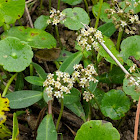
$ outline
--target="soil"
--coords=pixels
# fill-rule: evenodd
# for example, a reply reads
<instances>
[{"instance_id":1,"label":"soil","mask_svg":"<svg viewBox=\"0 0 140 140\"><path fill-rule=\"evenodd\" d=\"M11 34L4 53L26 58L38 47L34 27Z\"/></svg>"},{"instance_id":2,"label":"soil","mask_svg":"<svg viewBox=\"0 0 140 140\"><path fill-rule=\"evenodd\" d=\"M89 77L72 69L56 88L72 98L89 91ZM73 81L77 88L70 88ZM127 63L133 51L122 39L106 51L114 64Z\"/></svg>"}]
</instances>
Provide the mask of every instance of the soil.
<instances>
[{"instance_id":1,"label":"soil","mask_svg":"<svg viewBox=\"0 0 140 140\"><path fill-rule=\"evenodd\" d=\"M47 108L42 108L37 104L36 104L24 110L27 112L27 113L21 117L18 117L20 133L20 140L34 140L36 135L37 126L38 126L45 115L45 110L47 110ZM83 121L69 110L65 107L64 111L60 124L58 138L58 140L61 140L62 135L64 140L74 140L77 131L80 127L82 125ZM136 105L131 108L131 109L127 114L125 118L121 118L123 119L117 121L113 121L108 118L104 118L105 121L108 121L112 123L114 127L118 128L119 131L121 136L121 140L133 140L134 134L134 128L136 112ZM60 38L63 45L66 49L67 50L71 52L76 52L75 47L74 49L76 37L75 32L76 31L72 31L66 28L62 25L59 25ZM48 0L44 0L43 6L45 7L40 11L38 8L40 2L36 2L36 3L32 8L30 12L33 23L39 15L49 15L48 8ZM53 114L54 122L56 122L59 114L60 106L58 102L56 101L53 106ZM100 64L100 74L104 72L108 71L109 67L109 63L108 63L104 60L102 60ZM71 7L80 7L85 9L84 2L75 6L71 6L63 3L61 1L60 11L61 11L66 8ZM6 122L7 126L12 130L12 113L18 110L13 110L9 113L7 113L8 118ZM102 120L101 116L99 114L98 110L94 109L92 111L92 119L97 120ZM95 20L95 19L91 12L91 8L92 6L91 1L88 1L89 5L90 15L92 20L91 21L91 26L94 26ZM56 69L55 65L51 62L47 62L50 73L51 72L55 71ZM24 15L21 21L22 21L23 25L28 26L29 26L29 24L26 16L24 13ZM105 92L109 90L109 86L105 83L101 83L100 87L102 87L102 88ZM52 7L57 8L57 4L56 0L52 0ZM114 88L121 88L120 84L119 87L117 85L114 85ZM1 34L3 32L2 27L0 30ZM45 68L44 63L40 64ZM13 90L12 86L14 87L14 84L13 84L10 89ZM103 24L103 21L98 24ZM35 61L39 63L38 60L33 60ZM140 140L140 135L137 139ZM139 134L140 134L140 128L139 130ZM18 22L15 24L18 25ZM113 36L112 39L114 39Z\"/></svg>"}]
</instances>

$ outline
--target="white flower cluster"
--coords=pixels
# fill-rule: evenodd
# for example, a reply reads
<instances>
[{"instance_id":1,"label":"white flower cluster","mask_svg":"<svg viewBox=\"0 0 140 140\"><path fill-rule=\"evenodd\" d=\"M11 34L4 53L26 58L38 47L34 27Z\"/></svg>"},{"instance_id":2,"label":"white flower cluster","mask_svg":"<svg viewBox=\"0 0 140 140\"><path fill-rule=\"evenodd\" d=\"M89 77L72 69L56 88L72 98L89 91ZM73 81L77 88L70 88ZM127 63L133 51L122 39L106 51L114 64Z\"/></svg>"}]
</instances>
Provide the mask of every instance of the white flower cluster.
<instances>
[{"instance_id":1,"label":"white flower cluster","mask_svg":"<svg viewBox=\"0 0 140 140\"><path fill-rule=\"evenodd\" d=\"M83 68L83 66L81 64L77 65L78 64L74 65L74 70L75 68L74 74L73 72L72 77L73 81L76 81L78 78L79 82L79 85L83 88L85 88L89 86L89 82L93 81L94 83L98 82L98 80L94 78L94 77L98 75L95 70L94 66L91 64L89 65L85 68ZM83 100L84 98L87 102L93 98L94 98L94 95L92 94L88 91L84 91L83 96Z\"/></svg>"},{"instance_id":2,"label":"white flower cluster","mask_svg":"<svg viewBox=\"0 0 140 140\"><path fill-rule=\"evenodd\" d=\"M83 95L83 99L87 100L85 101L87 102L91 100L93 97L94 99L94 95L93 94L89 94L91 93L87 91L84 91Z\"/></svg>"},{"instance_id":3,"label":"white flower cluster","mask_svg":"<svg viewBox=\"0 0 140 140\"><path fill-rule=\"evenodd\" d=\"M59 21L64 21L65 17L65 14L64 14L58 10L57 10L53 8L52 9L51 11L50 9L50 19L47 20L47 24L53 23L51 24L56 25L59 23L61 22Z\"/></svg>"},{"instance_id":4,"label":"white flower cluster","mask_svg":"<svg viewBox=\"0 0 140 140\"><path fill-rule=\"evenodd\" d=\"M77 77L80 81L79 80L79 84L82 88L87 87L89 86L89 82L92 81L95 83L99 81L98 80L94 78L94 77L98 75L96 71L95 70L94 66L91 64L86 67L87 68L83 68L83 67L80 63L79 65L77 64L75 65L74 66L74 70L75 70L73 74L72 73L72 77L73 81L76 81Z\"/></svg>"},{"instance_id":5,"label":"white flower cluster","mask_svg":"<svg viewBox=\"0 0 140 140\"><path fill-rule=\"evenodd\" d=\"M56 71L56 74L51 74L50 72L47 76L47 78L43 84L43 85L45 88L46 86L45 91L48 96L49 97L53 97L53 96L57 98L64 98L63 94L70 94L70 91L73 86L73 84L77 81L79 81L79 85L83 88L87 87L89 86L89 82L92 81L95 83L99 81L93 77L98 75L95 70L93 65L91 64L86 67L88 68L82 68L84 67L80 64L77 64L73 66L75 71L73 72L71 78L70 75L68 73L59 71ZM90 92L84 91L83 95L83 99L85 99L87 101L91 100L94 96L95 95L88 93Z\"/></svg>"},{"instance_id":6,"label":"white flower cluster","mask_svg":"<svg viewBox=\"0 0 140 140\"><path fill-rule=\"evenodd\" d=\"M134 24L140 24L139 17L138 15L134 15L134 11L132 10L133 9L129 10L126 14L125 9L131 5L131 3L127 1L125 1L125 6L122 10L121 5L119 5L118 1L114 1L114 3L112 3L112 7L113 6L111 9L107 9L104 11L108 14L108 18L111 18L112 17L113 22L116 28L120 30L118 31L122 31L124 27L126 33L129 34L135 34L136 28L135 29ZM139 3L138 1L137 4Z\"/></svg>"},{"instance_id":7,"label":"white flower cluster","mask_svg":"<svg viewBox=\"0 0 140 140\"><path fill-rule=\"evenodd\" d=\"M98 30L92 27L87 27L87 29L83 28L82 28L80 33L77 38L78 45L82 47L84 50L86 47L87 52L88 51L92 50L92 46L96 51L99 51L99 43L97 42L104 42L103 39L103 37L101 31Z\"/></svg>"},{"instance_id":8,"label":"white flower cluster","mask_svg":"<svg viewBox=\"0 0 140 140\"><path fill-rule=\"evenodd\" d=\"M69 94L70 92L70 90L73 86L73 81L71 79L69 74L65 72L57 71L56 72L56 76L53 74L49 73L47 76L47 78L43 84L43 86L45 86L46 87L45 92L47 93L48 97L53 97L53 95L57 98L64 98L63 94L66 93L64 94Z\"/></svg>"}]
</instances>

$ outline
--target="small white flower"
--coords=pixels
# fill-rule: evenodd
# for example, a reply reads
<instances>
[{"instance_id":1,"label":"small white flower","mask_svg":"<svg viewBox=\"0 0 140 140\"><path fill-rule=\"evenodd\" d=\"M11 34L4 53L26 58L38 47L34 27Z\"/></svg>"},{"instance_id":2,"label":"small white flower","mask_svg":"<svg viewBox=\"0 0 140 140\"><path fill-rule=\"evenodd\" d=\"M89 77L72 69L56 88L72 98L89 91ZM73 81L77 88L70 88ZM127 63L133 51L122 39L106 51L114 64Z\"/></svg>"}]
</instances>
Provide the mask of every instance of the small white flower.
<instances>
[{"instance_id":1,"label":"small white flower","mask_svg":"<svg viewBox=\"0 0 140 140\"><path fill-rule=\"evenodd\" d=\"M63 79L64 83L69 82L69 78L65 77Z\"/></svg>"},{"instance_id":2,"label":"small white flower","mask_svg":"<svg viewBox=\"0 0 140 140\"><path fill-rule=\"evenodd\" d=\"M94 36L97 38L95 39L101 39L102 38L102 34L101 31L97 30L97 31Z\"/></svg>"},{"instance_id":3,"label":"small white flower","mask_svg":"<svg viewBox=\"0 0 140 140\"><path fill-rule=\"evenodd\" d=\"M63 72L59 71L56 71L56 75L59 77L63 77Z\"/></svg>"},{"instance_id":4,"label":"small white flower","mask_svg":"<svg viewBox=\"0 0 140 140\"><path fill-rule=\"evenodd\" d=\"M96 29L92 27L91 26L88 30L89 33L92 33L96 31Z\"/></svg>"},{"instance_id":5,"label":"small white flower","mask_svg":"<svg viewBox=\"0 0 140 140\"><path fill-rule=\"evenodd\" d=\"M140 83L140 77L137 77L138 81L137 79L137 82Z\"/></svg>"},{"instance_id":6,"label":"small white flower","mask_svg":"<svg viewBox=\"0 0 140 140\"><path fill-rule=\"evenodd\" d=\"M78 77L80 77L80 73L78 71L74 71L75 72L71 75L75 78Z\"/></svg>"},{"instance_id":7,"label":"small white flower","mask_svg":"<svg viewBox=\"0 0 140 140\"><path fill-rule=\"evenodd\" d=\"M67 87L63 86L60 87L60 88L62 92L66 92L67 91Z\"/></svg>"},{"instance_id":8,"label":"small white flower","mask_svg":"<svg viewBox=\"0 0 140 140\"><path fill-rule=\"evenodd\" d=\"M127 23L126 22L121 20L121 26L123 27L127 25Z\"/></svg>"},{"instance_id":9,"label":"small white flower","mask_svg":"<svg viewBox=\"0 0 140 140\"><path fill-rule=\"evenodd\" d=\"M86 47L87 51L91 50L91 45L88 44Z\"/></svg>"},{"instance_id":10,"label":"small white flower","mask_svg":"<svg viewBox=\"0 0 140 140\"><path fill-rule=\"evenodd\" d=\"M48 87L44 90L48 93L52 92L53 88L50 86Z\"/></svg>"},{"instance_id":11,"label":"small white flower","mask_svg":"<svg viewBox=\"0 0 140 140\"><path fill-rule=\"evenodd\" d=\"M44 86L48 86L48 84L49 84L47 79L46 79L43 84L43 88Z\"/></svg>"},{"instance_id":12,"label":"small white flower","mask_svg":"<svg viewBox=\"0 0 140 140\"><path fill-rule=\"evenodd\" d=\"M47 76L48 79L52 79L54 75L54 74L49 73Z\"/></svg>"},{"instance_id":13,"label":"small white flower","mask_svg":"<svg viewBox=\"0 0 140 140\"><path fill-rule=\"evenodd\" d=\"M70 77L69 73L64 72L64 77L70 78L68 77Z\"/></svg>"},{"instance_id":14,"label":"small white flower","mask_svg":"<svg viewBox=\"0 0 140 140\"><path fill-rule=\"evenodd\" d=\"M87 43L87 38L83 38L80 42L82 43L80 44L86 45Z\"/></svg>"},{"instance_id":15,"label":"small white flower","mask_svg":"<svg viewBox=\"0 0 140 140\"><path fill-rule=\"evenodd\" d=\"M55 87L59 89L61 85L62 84L58 81L55 82Z\"/></svg>"},{"instance_id":16,"label":"small white flower","mask_svg":"<svg viewBox=\"0 0 140 140\"><path fill-rule=\"evenodd\" d=\"M54 94L55 92L54 96L57 98L61 98L61 96L62 96L60 91L55 91Z\"/></svg>"},{"instance_id":17,"label":"small white flower","mask_svg":"<svg viewBox=\"0 0 140 140\"><path fill-rule=\"evenodd\" d=\"M80 79L80 83L81 83L85 84L87 81L87 79L85 77Z\"/></svg>"},{"instance_id":18,"label":"small white flower","mask_svg":"<svg viewBox=\"0 0 140 140\"><path fill-rule=\"evenodd\" d=\"M134 7L137 7L138 5L138 3L136 1L134 4Z\"/></svg>"},{"instance_id":19,"label":"small white flower","mask_svg":"<svg viewBox=\"0 0 140 140\"><path fill-rule=\"evenodd\" d=\"M48 81L50 85L54 85L55 81L54 79L49 79L49 81Z\"/></svg>"},{"instance_id":20,"label":"small white flower","mask_svg":"<svg viewBox=\"0 0 140 140\"><path fill-rule=\"evenodd\" d=\"M70 89L73 87L73 83L71 83L73 82L69 83L67 87Z\"/></svg>"},{"instance_id":21,"label":"small white flower","mask_svg":"<svg viewBox=\"0 0 140 140\"><path fill-rule=\"evenodd\" d=\"M87 102L93 98L94 98L94 95L89 93L88 91L84 91L83 95L83 99L87 100L85 101Z\"/></svg>"},{"instance_id":22,"label":"small white flower","mask_svg":"<svg viewBox=\"0 0 140 140\"><path fill-rule=\"evenodd\" d=\"M88 30L87 32L86 30L83 34L84 36L88 36L89 34Z\"/></svg>"},{"instance_id":23,"label":"small white flower","mask_svg":"<svg viewBox=\"0 0 140 140\"><path fill-rule=\"evenodd\" d=\"M85 73L85 75L90 76L91 75L91 71L90 70L86 70Z\"/></svg>"}]
</instances>

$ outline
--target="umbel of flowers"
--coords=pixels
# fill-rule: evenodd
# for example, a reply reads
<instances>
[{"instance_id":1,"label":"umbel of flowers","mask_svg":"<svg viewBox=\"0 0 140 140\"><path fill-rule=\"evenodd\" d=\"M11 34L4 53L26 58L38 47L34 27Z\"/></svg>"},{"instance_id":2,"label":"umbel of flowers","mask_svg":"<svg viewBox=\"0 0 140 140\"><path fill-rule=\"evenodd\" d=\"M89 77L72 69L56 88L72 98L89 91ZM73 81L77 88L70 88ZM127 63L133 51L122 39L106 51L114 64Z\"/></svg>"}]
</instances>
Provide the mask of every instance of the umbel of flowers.
<instances>
[{"instance_id":1,"label":"umbel of flowers","mask_svg":"<svg viewBox=\"0 0 140 140\"><path fill-rule=\"evenodd\" d=\"M52 9L51 11L50 9L50 18L51 19L47 20L47 24L53 23L51 24L56 25L59 23L61 22L59 21L64 21L65 17L65 15L61 12L60 11L53 8Z\"/></svg>"},{"instance_id":2,"label":"umbel of flowers","mask_svg":"<svg viewBox=\"0 0 140 140\"><path fill-rule=\"evenodd\" d=\"M47 76L47 78L43 84L43 85L45 88L45 92L47 95L49 97L54 98L52 97L60 98L64 98L64 94L68 94L72 93L70 91L74 85L74 83L78 82L80 87L84 88L83 99L84 99L88 102L90 100L95 96L92 94L87 90L85 89L89 87L89 82L93 81L95 83L99 81L93 77L97 76L97 74L95 70L93 65L91 64L86 67L88 68L83 68L83 66L81 64L77 65L78 64L74 65L74 70L75 70L72 74L72 76L71 76L67 73L66 72L56 71L56 73L54 74L49 73Z\"/></svg>"},{"instance_id":3,"label":"umbel of flowers","mask_svg":"<svg viewBox=\"0 0 140 140\"><path fill-rule=\"evenodd\" d=\"M135 26L136 24L140 24L139 18L138 15L135 14L134 16L134 12L131 8L131 10L129 10L126 14L125 9L131 5L131 3L127 1L126 0L124 8L121 8L121 7L117 0L113 0L111 5L111 9L107 9L104 11L108 14L108 18L112 18L114 24L117 30L118 28L120 32L124 29L124 31L128 34L135 34L136 29ZM140 4L140 1L137 3L136 2L134 6L136 6L136 3L137 5Z\"/></svg>"},{"instance_id":4,"label":"umbel of flowers","mask_svg":"<svg viewBox=\"0 0 140 140\"><path fill-rule=\"evenodd\" d=\"M82 48L87 50L88 51L92 50L93 47L96 51L99 51L99 43L97 42L104 42L103 39L103 37L101 31L98 30L92 27L90 27L86 26L86 28L82 28L79 35L78 35L77 39L78 45L82 47Z\"/></svg>"}]
</instances>

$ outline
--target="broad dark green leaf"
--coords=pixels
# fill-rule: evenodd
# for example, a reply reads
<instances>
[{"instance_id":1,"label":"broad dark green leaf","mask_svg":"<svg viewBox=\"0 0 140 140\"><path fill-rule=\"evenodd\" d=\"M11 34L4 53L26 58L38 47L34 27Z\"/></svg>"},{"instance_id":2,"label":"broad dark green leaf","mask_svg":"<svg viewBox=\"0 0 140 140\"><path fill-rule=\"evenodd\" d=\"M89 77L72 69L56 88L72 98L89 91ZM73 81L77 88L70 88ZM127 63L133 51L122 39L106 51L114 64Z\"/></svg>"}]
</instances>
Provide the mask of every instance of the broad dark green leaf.
<instances>
[{"instance_id":1,"label":"broad dark green leaf","mask_svg":"<svg viewBox=\"0 0 140 140\"><path fill-rule=\"evenodd\" d=\"M104 115L104 116L109 117L114 120L118 120L122 118L121 117L125 116L125 114L130 108L130 101L128 97L126 96L124 92L120 90L115 90L113 89L109 91L110 92L105 93L103 98L102 101L101 106L101 110Z\"/></svg>"},{"instance_id":2,"label":"broad dark green leaf","mask_svg":"<svg viewBox=\"0 0 140 140\"><path fill-rule=\"evenodd\" d=\"M10 107L11 109L15 109L24 108L29 106L39 101L42 97L42 92L38 91L28 90L20 90L22 91L17 91L10 93L7 95L5 96L9 99L10 103Z\"/></svg>"},{"instance_id":3,"label":"broad dark green leaf","mask_svg":"<svg viewBox=\"0 0 140 140\"><path fill-rule=\"evenodd\" d=\"M61 1L70 5L76 5L81 3L83 1L81 0L61 0Z\"/></svg>"},{"instance_id":4,"label":"broad dark green leaf","mask_svg":"<svg viewBox=\"0 0 140 140\"><path fill-rule=\"evenodd\" d=\"M19 138L19 130L17 116L15 112L13 115L13 127L12 140L18 140Z\"/></svg>"},{"instance_id":5,"label":"broad dark green leaf","mask_svg":"<svg viewBox=\"0 0 140 140\"><path fill-rule=\"evenodd\" d=\"M102 34L108 37L112 36L113 34L116 30L116 29L113 23L111 22L107 22L109 23L106 23L100 26L98 29L99 30L103 33Z\"/></svg>"},{"instance_id":6,"label":"broad dark green leaf","mask_svg":"<svg viewBox=\"0 0 140 140\"><path fill-rule=\"evenodd\" d=\"M79 29L84 27L83 24L84 24L88 25L90 21L90 19L88 15L84 9L79 7L74 7L76 8L71 9L73 8L67 8L62 11L62 14L63 12L66 16L65 20L61 23L63 24L67 27L72 30L79 30Z\"/></svg>"},{"instance_id":7,"label":"broad dark green leaf","mask_svg":"<svg viewBox=\"0 0 140 140\"><path fill-rule=\"evenodd\" d=\"M140 48L139 46L140 36L136 35L134 36L132 36L128 37L122 41L121 46L121 50L120 54L122 57L125 63L126 63L130 66L134 64L133 63L129 58L130 56L134 56L136 60L139 60L140 58Z\"/></svg>"},{"instance_id":8,"label":"broad dark green leaf","mask_svg":"<svg viewBox=\"0 0 140 140\"><path fill-rule=\"evenodd\" d=\"M29 66L32 61L33 53L31 48L26 42L22 41L21 41L17 38L13 37L9 37L5 39L0 41L0 65L2 65L4 69L10 72L20 72L24 70L25 70L26 67Z\"/></svg>"},{"instance_id":9,"label":"broad dark green leaf","mask_svg":"<svg viewBox=\"0 0 140 140\"><path fill-rule=\"evenodd\" d=\"M56 41L54 37L50 34L42 30L38 29L30 28L31 27L17 26L19 27L14 27L10 28L10 30L4 32L1 37L3 39L9 36L16 37L20 39L22 41L28 42L29 45L34 48L44 49L45 48L49 49L57 47L56 46Z\"/></svg>"},{"instance_id":10,"label":"broad dark green leaf","mask_svg":"<svg viewBox=\"0 0 140 140\"><path fill-rule=\"evenodd\" d=\"M37 29L45 30L47 26L48 26L47 21L49 18L49 16L42 15L38 17L34 23L34 27Z\"/></svg>"},{"instance_id":11,"label":"broad dark green leaf","mask_svg":"<svg viewBox=\"0 0 140 140\"><path fill-rule=\"evenodd\" d=\"M32 64L34 67L36 71L40 78L44 79L45 80L46 80L46 76L47 76L46 72L44 70L39 64L35 63L32 62Z\"/></svg>"},{"instance_id":12,"label":"broad dark green leaf","mask_svg":"<svg viewBox=\"0 0 140 140\"><path fill-rule=\"evenodd\" d=\"M25 80L30 83L35 85L42 86L43 86L43 84L44 80L42 78L35 76L28 76L24 78L26 79Z\"/></svg>"},{"instance_id":13,"label":"broad dark green leaf","mask_svg":"<svg viewBox=\"0 0 140 140\"><path fill-rule=\"evenodd\" d=\"M65 106L67 104L72 104L81 100L80 99L81 94L79 90L75 88L73 88L69 91L72 93L68 94L64 94L64 100L63 98L64 102Z\"/></svg>"},{"instance_id":14,"label":"broad dark green leaf","mask_svg":"<svg viewBox=\"0 0 140 140\"><path fill-rule=\"evenodd\" d=\"M22 16L24 12L25 4L25 0L0 0L0 26L1 26L6 23L7 24L11 24L16 22L16 19L20 19Z\"/></svg>"},{"instance_id":15,"label":"broad dark green leaf","mask_svg":"<svg viewBox=\"0 0 140 140\"><path fill-rule=\"evenodd\" d=\"M114 128L110 122L106 123L104 123L100 120L92 120L90 121L89 121L83 124L79 130L78 131L74 140L120 140L120 136L119 133L116 128Z\"/></svg>"},{"instance_id":16,"label":"broad dark green leaf","mask_svg":"<svg viewBox=\"0 0 140 140\"><path fill-rule=\"evenodd\" d=\"M78 102L71 104L64 104L65 106L79 117L81 117L85 122L85 114L81 103L80 102L79 100Z\"/></svg>"},{"instance_id":17,"label":"broad dark green leaf","mask_svg":"<svg viewBox=\"0 0 140 140\"><path fill-rule=\"evenodd\" d=\"M53 114L49 114L47 115L46 115L39 126L38 130L37 131L37 138L35 139L40 140L57 140L57 134L53 120L52 115Z\"/></svg>"},{"instance_id":18,"label":"broad dark green leaf","mask_svg":"<svg viewBox=\"0 0 140 140\"><path fill-rule=\"evenodd\" d=\"M62 64L59 69L60 71L64 72L68 72L70 74L74 71L73 67L74 65L79 63L82 58L83 55L82 52L79 52L75 53L69 56Z\"/></svg>"}]
</instances>

